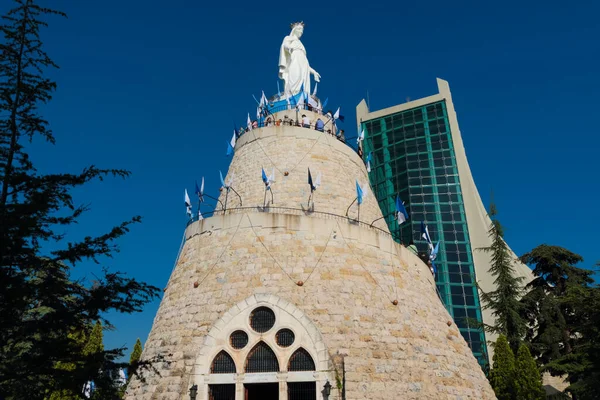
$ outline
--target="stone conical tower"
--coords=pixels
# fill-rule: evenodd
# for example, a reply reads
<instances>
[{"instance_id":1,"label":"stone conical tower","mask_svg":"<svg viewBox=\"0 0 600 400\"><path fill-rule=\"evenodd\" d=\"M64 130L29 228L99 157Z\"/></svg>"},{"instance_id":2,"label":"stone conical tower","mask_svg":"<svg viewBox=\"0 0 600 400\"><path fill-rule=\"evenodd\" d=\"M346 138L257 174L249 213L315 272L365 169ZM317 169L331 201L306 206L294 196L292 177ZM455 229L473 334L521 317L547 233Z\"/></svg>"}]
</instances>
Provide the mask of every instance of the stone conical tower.
<instances>
[{"instance_id":1,"label":"stone conical tower","mask_svg":"<svg viewBox=\"0 0 600 400\"><path fill-rule=\"evenodd\" d=\"M345 218L346 210L356 196L355 181L368 182L365 167L352 148L323 132L295 126L270 126L249 131L238 140L227 178L243 200L229 192L226 211L187 226L186 241L166 290L144 350L145 359L164 353L172 363L157 364L160 374L150 374L144 384L134 379L128 388L128 399L189 399L189 388L197 384L199 399L244 399L248 390L250 399L288 398L288 391L307 391L301 382L311 382L315 397L289 397L323 399L321 391L327 380L332 384L331 399L463 398L484 399L494 397L485 376L436 294L434 280L427 266L417 257L392 240L382 219L370 228L369 224L382 215L373 194L368 192L360 210L361 223L354 222L358 210L355 203ZM261 178L261 167L270 174L275 167L275 181L272 185L274 202L264 209L265 191ZM310 189L307 180L308 167L314 176L322 173L322 184L314 193L314 212L306 211ZM293 110L274 113L275 118L296 118ZM270 397L268 383L275 387L279 397ZM322 116L303 110L313 121ZM302 354L301 365L290 365ZM226 189L220 199L225 203Z\"/></svg>"},{"instance_id":2,"label":"stone conical tower","mask_svg":"<svg viewBox=\"0 0 600 400\"><path fill-rule=\"evenodd\" d=\"M185 244L166 288L142 357L147 360L162 353L170 363L155 363L156 371L145 373L145 383L135 377L129 384L126 399L185 399L242 400L300 399L495 399L484 374L437 295L431 272L419 258L393 241L383 219L370 224L382 216L376 200L368 187L359 211L356 202L356 181L363 185L369 181L365 166L354 150L334 137L314 129L283 125L254 128L239 138L225 182L233 189L223 189L217 211L209 218L191 223L185 231ZM307 204L311 191L306 179L309 167L314 180L321 173L321 184L313 194L314 205ZM272 110L271 120L297 119L296 110ZM276 179L267 193L261 179L261 167ZM302 110L313 123L324 115Z\"/></svg>"}]
</instances>

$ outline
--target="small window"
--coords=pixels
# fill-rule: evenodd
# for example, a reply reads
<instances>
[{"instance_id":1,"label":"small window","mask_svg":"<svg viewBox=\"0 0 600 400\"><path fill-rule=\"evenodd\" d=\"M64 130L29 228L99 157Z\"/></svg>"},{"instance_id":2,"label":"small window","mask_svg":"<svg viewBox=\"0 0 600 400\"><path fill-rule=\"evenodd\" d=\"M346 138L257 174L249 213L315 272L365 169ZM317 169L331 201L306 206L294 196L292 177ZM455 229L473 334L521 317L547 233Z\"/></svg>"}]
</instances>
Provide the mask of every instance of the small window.
<instances>
[{"instance_id":1,"label":"small window","mask_svg":"<svg viewBox=\"0 0 600 400\"><path fill-rule=\"evenodd\" d=\"M274 312L270 309L266 307L260 307L255 309L250 316L250 325L256 332L261 333L267 332L269 330L274 326L275 322L275 317Z\"/></svg>"},{"instance_id":2,"label":"small window","mask_svg":"<svg viewBox=\"0 0 600 400\"><path fill-rule=\"evenodd\" d=\"M313 360L309 353L303 348L300 348L294 352L290 358L288 365L288 371L314 371L316 368Z\"/></svg>"},{"instance_id":3,"label":"small window","mask_svg":"<svg viewBox=\"0 0 600 400\"><path fill-rule=\"evenodd\" d=\"M236 373L236 369L234 361L228 353L224 351L220 351L214 359L211 368L211 373L217 374L222 373Z\"/></svg>"},{"instance_id":4,"label":"small window","mask_svg":"<svg viewBox=\"0 0 600 400\"><path fill-rule=\"evenodd\" d=\"M250 373L279 372L279 365L275 354L268 345L261 341L251 350L246 361L245 372Z\"/></svg>"},{"instance_id":5,"label":"small window","mask_svg":"<svg viewBox=\"0 0 600 400\"><path fill-rule=\"evenodd\" d=\"M235 349L242 349L247 345L248 341L248 336L246 332L239 330L233 332L230 336L230 342L231 346Z\"/></svg>"},{"instance_id":6,"label":"small window","mask_svg":"<svg viewBox=\"0 0 600 400\"><path fill-rule=\"evenodd\" d=\"M278 345L282 347L288 347L294 343L295 337L294 333L289 329L282 329L277 332L276 339Z\"/></svg>"}]
</instances>

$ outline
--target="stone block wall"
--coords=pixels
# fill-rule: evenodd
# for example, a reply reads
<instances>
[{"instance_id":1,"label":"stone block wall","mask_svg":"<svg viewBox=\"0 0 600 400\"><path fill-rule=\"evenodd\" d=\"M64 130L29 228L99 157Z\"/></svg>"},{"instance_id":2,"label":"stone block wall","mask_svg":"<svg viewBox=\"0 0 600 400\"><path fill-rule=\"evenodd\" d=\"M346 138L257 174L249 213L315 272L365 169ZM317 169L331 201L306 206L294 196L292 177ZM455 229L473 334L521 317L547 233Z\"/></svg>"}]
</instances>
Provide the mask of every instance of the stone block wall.
<instances>
[{"instance_id":1,"label":"stone block wall","mask_svg":"<svg viewBox=\"0 0 600 400\"><path fill-rule=\"evenodd\" d=\"M433 278L427 267L414 255L392 241L388 234L351 223L341 217L328 219L253 211L213 217L190 225L186 232L187 240L166 290L143 353L144 360L162 353L172 362L155 365L159 373L146 373L146 381L131 380L126 399L184 400L188 398L188 388L195 383L200 389L199 400L205 398L207 377L200 361L207 345L217 342L213 337L224 319L232 318L242 304L254 304L274 298L289 304L301 320L310 321L311 329L319 331L324 351L331 356L329 366L316 372L336 385L336 378L345 375L345 399L494 399L494 395L482 371L449 315L437 297ZM330 399L341 399L341 393L335 389ZM241 372L239 380L247 379Z\"/></svg>"},{"instance_id":2,"label":"stone block wall","mask_svg":"<svg viewBox=\"0 0 600 400\"><path fill-rule=\"evenodd\" d=\"M227 200L227 208L248 207L262 207L265 203L265 186L260 175L263 167L268 176L275 170L275 182L272 188L275 203L271 204L271 193L266 194L267 203L277 212L297 214L297 211L284 209L307 210L310 193L308 182L308 167L314 180L320 172L322 176L321 186L314 192L314 211L345 216L347 211L350 218L358 218L358 206L355 202L348 211L348 208L356 197L356 180L362 186L368 187L368 178L364 163L354 150L331 135L303 127L273 126L255 129L242 135L236 143L235 154L225 179L226 184L233 176L233 188L241 195L242 205L236 195L230 191ZM377 201L369 187L365 193L364 201L360 208L360 220L368 224L382 216ZM388 232L386 222L382 218L373 225ZM320 115L307 111L303 111L314 121ZM225 203L225 190L219 196L220 202ZM283 113L276 113L275 118L283 118Z\"/></svg>"}]
</instances>

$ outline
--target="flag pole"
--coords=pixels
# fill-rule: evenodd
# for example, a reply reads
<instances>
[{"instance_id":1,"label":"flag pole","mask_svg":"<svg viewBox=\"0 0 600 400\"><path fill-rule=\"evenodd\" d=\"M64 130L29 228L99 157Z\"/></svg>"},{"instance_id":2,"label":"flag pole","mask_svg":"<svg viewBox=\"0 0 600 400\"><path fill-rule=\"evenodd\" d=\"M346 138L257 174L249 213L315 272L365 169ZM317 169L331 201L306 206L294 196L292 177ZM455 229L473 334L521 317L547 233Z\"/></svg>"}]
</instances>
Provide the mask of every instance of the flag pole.
<instances>
[{"instance_id":1,"label":"flag pole","mask_svg":"<svg viewBox=\"0 0 600 400\"><path fill-rule=\"evenodd\" d=\"M223 211L226 211L226 209L228 198L229 189L231 188L227 187L226 190L226 194L225 203L223 207Z\"/></svg>"},{"instance_id":2,"label":"flag pole","mask_svg":"<svg viewBox=\"0 0 600 400\"><path fill-rule=\"evenodd\" d=\"M370 224L370 227L373 227L373 224L379 220L386 218L390 215L394 213L390 213L386 215L376 219Z\"/></svg>"},{"instance_id":3,"label":"flag pole","mask_svg":"<svg viewBox=\"0 0 600 400\"><path fill-rule=\"evenodd\" d=\"M225 207L221 201L217 198L215 198L209 195L206 194L202 195L212 199L218 201L216 202L220 203L224 211Z\"/></svg>"},{"instance_id":4,"label":"flag pole","mask_svg":"<svg viewBox=\"0 0 600 400\"><path fill-rule=\"evenodd\" d=\"M231 186L228 188L230 189L237 195L240 200L240 206L243 206L242 198L241 197L237 191Z\"/></svg>"},{"instance_id":5,"label":"flag pole","mask_svg":"<svg viewBox=\"0 0 600 400\"><path fill-rule=\"evenodd\" d=\"M348 213L351 206L357 201L358 197L357 196L349 206L348 206L345 216L348 217Z\"/></svg>"}]
</instances>

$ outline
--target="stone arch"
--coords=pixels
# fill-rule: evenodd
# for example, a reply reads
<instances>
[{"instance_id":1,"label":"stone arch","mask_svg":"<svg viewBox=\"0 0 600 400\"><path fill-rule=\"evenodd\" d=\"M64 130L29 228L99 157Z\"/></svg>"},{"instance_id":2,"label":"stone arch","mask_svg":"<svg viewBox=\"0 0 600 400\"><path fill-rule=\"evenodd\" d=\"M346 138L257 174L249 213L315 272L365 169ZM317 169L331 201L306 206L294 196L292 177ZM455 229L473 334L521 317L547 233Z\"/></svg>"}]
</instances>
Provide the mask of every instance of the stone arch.
<instances>
[{"instance_id":1,"label":"stone arch","mask_svg":"<svg viewBox=\"0 0 600 400\"><path fill-rule=\"evenodd\" d=\"M287 364L287 371L291 372L304 371L313 371L316 369L315 364L310 354L304 348L300 347L291 355Z\"/></svg>"},{"instance_id":2,"label":"stone arch","mask_svg":"<svg viewBox=\"0 0 600 400\"><path fill-rule=\"evenodd\" d=\"M246 317L254 309L260 306L265 306L271 308L280 316L285 314L290 326L284 327L294 330L298 337L300 332L304 333L308 343L302 346L310 355L315 363L316 371L329 371L333 369L328 352L320 332L314 323L295 305L273 294L254 294L234 305L215 322L204 339L198 353L191 378L190 384L201 384L203 381L202 377L209 374L212 360L219 352L226 349L229 343L228 336L240 327L234 323L242 318L248 321ZM240 358L244 360L255 344L251 343L240 351L240 357L235 358L236 369L239 373L244 370L245 362L239 362ZM288 359L278 359L280 367L287 366ZM270 347L275 347L275 344L267 343ZM247 324L247 331L251 329ZM298 346L290 346L294 348Z\"/></svg>"},{"instance_id":3,"label":"stone arch","mask_svg":"<svg viewBox=\"0 0 600 400\"><path fill-rule=\"evenodd\" d=\"M221 350L213 359L211 365L210 372L214 374L231 373L236 373L236 367L233 358L225 350Z\"/></svg>"},{"instance_id":4,"label":"stone arch","mask_svg":"<svg viewBox=\"0 0 600 400\"><path fill-rule=\"evenodd\" d=\"M265 342L259 341L249 352L245 362L244 372L248 373L280 372L279 362L275 353Z\"/></svg>"}]
</instances>

